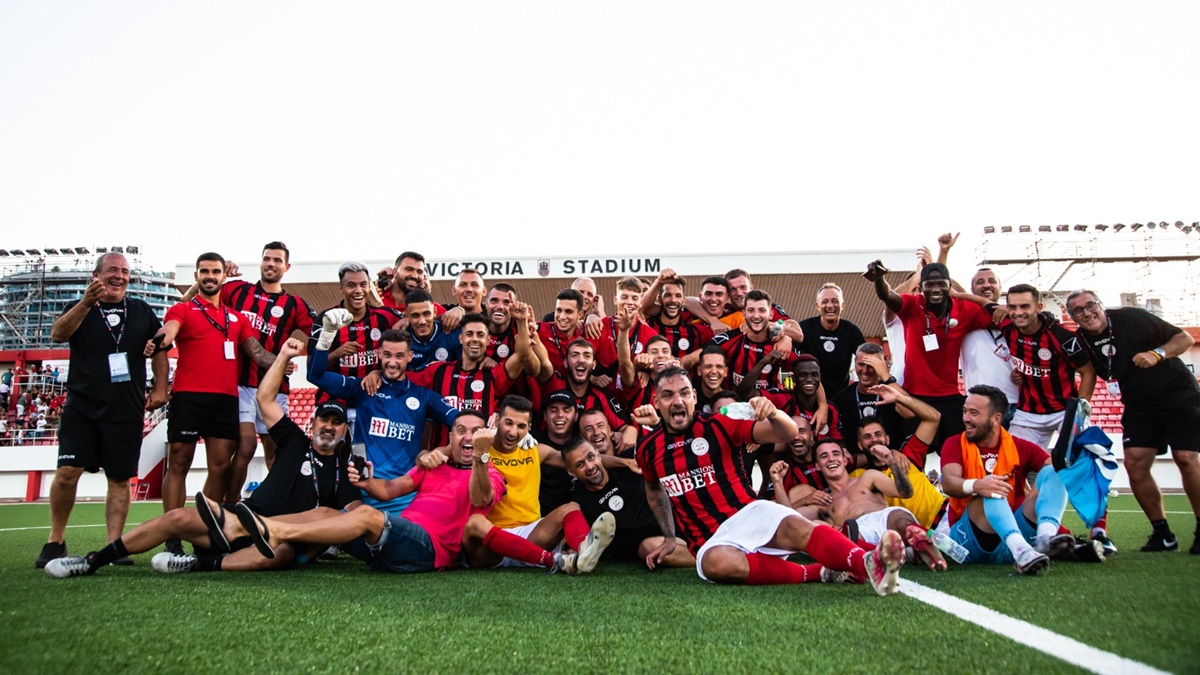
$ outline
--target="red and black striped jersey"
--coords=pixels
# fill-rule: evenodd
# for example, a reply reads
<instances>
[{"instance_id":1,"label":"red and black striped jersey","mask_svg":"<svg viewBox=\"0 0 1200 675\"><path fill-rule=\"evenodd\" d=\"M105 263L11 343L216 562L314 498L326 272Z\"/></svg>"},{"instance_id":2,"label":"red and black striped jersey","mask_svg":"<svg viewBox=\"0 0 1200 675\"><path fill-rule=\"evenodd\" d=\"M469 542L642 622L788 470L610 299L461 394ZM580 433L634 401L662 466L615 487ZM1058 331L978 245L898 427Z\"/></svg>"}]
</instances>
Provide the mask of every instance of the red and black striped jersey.
<instances>
[{"instance_id":1,"label":"red and black striped jersey","mask_svg":"<svg viewBox=\"0 0 1200 675\"><path fill-rule=\"evenodd\" d=\"M539 398L537 402L537 410L541 410L545 405L545 401L548 396L556 391L563 390L570 392L575 399L575 405L578 413L594 408L603 412L612 430L615 431L631 423L625 408L622 403L589 384L583 396L575 396L565 380L555 375L548 382L538 384Z\"/></svg>"},{"instance_id":2,"label":"red and black striped jersey","mask_svg":"<svg viewBox=\"0 0 1200 675\"><path fill-rule=\"evenodd\" d=\"M797 485L808 485L819 491L828 491L828 484L815 461L807 462L799 465L793 464L790 460L786 460L788 469L783 482L785 490L789 491Z\"/></svg>"},{"instance_id":3,"label":"red and black striped jersey","mask_svg":"<svg viewBox=\"0 0 1200 675\"><path fill-rule=\"evenodd\" d=\"M622 385L619 390L619 394L624 402L626 410L631 411L642 405L653 404L655 391L652 379L648 379L643 386L640 376L636 385L632 387L626 387Z\"/></svg>"},{"instance_id":4,"label":"red and black striped jersey","mask_svg":"<svg viewBox=\"0 0 1200 675\"><path fill-rule=\"evenodd\" d=\"M661 314L647 320L647 324L660 335L669 341L672 355L678 358L704 347L714 336L712 329L706 324L698 321L692 314L685 310L681 312L679 323L672 326L663 323Z\"/></svg>"},{"instance_id":5,"label":"red and black striped jersey","mask_svg":"<svg viewBox=\"0 0 1200 675\"><path fill-rule=\"evenodd\" d=\"M382 333L390 328L400 319L393 309L368 307L362 319L355 321L340 329L330 347L330 353L341 345L352 341L362 345L362 349L354 353L340 357L331 371L344 376L362 378L378 368L378 364ZM309 341L308 350L310 354L314 351L322 330L323 316L330 308L323 311L315 318ZM317 404L322 403L333 398L323 391L318 391ZM344 302L338 304L333 308L344 308Z\"/></svg>"},{"instance_id":6,"label":"red and black striped jersey","mask_svg":"<svg viewBox=\"0 0 1200 675\"><path fill-rule=\"evenodd\" d=\"M718 346L724 352L732 387L737 388L757 362L774 349L774 343L770 341L759 343L753 341L745 334L735 330L716 335L708 344ZM757 383L757 389L762 390L769 388L769 383L776 379L777 375L772 365L768 364L764 368L762 374ZM789 354L780 368L790 370L797 360L795 352Z\"/></svg>"},{"instance_id":7,"label":"red and black striped jersey","mask_svg":"<svg viewBox=\"0 0 1200 675\"><path fill-rule=\"evenodd\" d=\"M571 342L582 336L581 331L577 328L574 334L569 336L563 334L558 330L553 322L541 322L538 326L538 334L541 341L546 350L555 375L560 376L565 375L565 362L567 347Z\"/></svg>"},{"instance_id":8,"label":"red and black striped jersey","mask_svg":"<svg viewBox=\"0 0 1200 675\"><path fill-rule=\"evenodd\" d=\"M1050 314L1040 314L1041 327L1034 335L1023 335L1009 319L1000 325L1009 349L1014 371L1021 375L1017 408L1028 413L1047 414L1065 410L1066 399L1078 397L1078 390L1075 379L1075 370L1089 362L1087 351L1076 335L1062 326Z\"/></svg>"},{"instance_id":9,"label":"red and black striped jersey","mask_svg":"<svg viewBox=\"0 0 1200 675\"><path fill-rule=\"evenodd\" d=\"M617 379L618 358L616 348L617 328L612 316L602 320L601 334L599 338L589 341L593 345L596 366L593 372L598 375L605 375ZM630 347L631 357L643 353L649 339L657 335L656 331L643 322L638 320L631 329L630 336Z\"/></svg>"},{"instance_id":10,"label":"red and black striped jersey","mask_svg":"<svg viewBox=\"0 0 1200 675\"><path fill-rule=\"evenodd\" d=\"M815 408L811 410L804 406L796 397L793 392L780 389L772 389L760 393L767 398L780 410L789 416L797 417L802 416L811 424L816 411ZM827 405L828 415L827 424L819 430L813 429L815 438L832 438L839 441L843 439L839 423L838 410L831 405Z\"/></svg>"},{"instance_id":11,"label":"red and black striped jersey","mask_svg":"<svg viewBox=\"0 0 1200 675\"><path fill-rule=\"evenodd\" d=\"M756 499L752 484L742 458L744 444L752 442L753 420L733 420L725 416L700 414L695 416L689 429L683 434L668 433L662 425L644 438L637 446L636 459L647 482L660 484L670 499L678 535L684 539L693 555L712 536L723 522Z\"/></svg>"},{"instance_id":12,"label":"red and black striped jersey","mask_svg":"<svg viewBox=\"0 0 1200 675\"><path fill-rule=\"evenodd\" d=\"M496 411L499 402L509 391L515 383L508 376L503 362L489 369L478 368L468 371L461 360L450 362L437 362L420 371L408 373L408 377L413 383L430 389L441 396L450 407L459 410L471 410L480 412L486 418ZM435 436L439 445L448 442L448 427L440 423L434 423Z\"/></svg>"},{"instance_id":13,"label":"red and black striped jersey","mask_svg":"<svg viewBox=\"0 0 1200 675\"><path fill-rule=\"evenodd\" d=\"M504 331L498 334L491 331L491 327L489 324L489 332L488 343L485 356L498 362L511 356L515 351L515 341L517 334L515 322L510 321L508 328Z\"/></svg>"},{"instance_id":14,"label":"red and black striped jersey","mask_svg":"<svg viewBox=\"0 0 1200 675\"><path fill-rule=\"evenodd\" d=\"M259 283L251 284L245 281L235 280L223 285L221 289L221 303L246 317L250 324L257 332L256 337L265 349L274 354L278 354L283 344L295 330L300 330L307 335L311 332L315 317L315 313L305 300L288 292L272 293L263 290ZM238 386L256 387L267 369L259 366L251 359L239 359ZM289 393L288 379L284 378L281 387L281 393Z\"/></svg>"}]
</instances>

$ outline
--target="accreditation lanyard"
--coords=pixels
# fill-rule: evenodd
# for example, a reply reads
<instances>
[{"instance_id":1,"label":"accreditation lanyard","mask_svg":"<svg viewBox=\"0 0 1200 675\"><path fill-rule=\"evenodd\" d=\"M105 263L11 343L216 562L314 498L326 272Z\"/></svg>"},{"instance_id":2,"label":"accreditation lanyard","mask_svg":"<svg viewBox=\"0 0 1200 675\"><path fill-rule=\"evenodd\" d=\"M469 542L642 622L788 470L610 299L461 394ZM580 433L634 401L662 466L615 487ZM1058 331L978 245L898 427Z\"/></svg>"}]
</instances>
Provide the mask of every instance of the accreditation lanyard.
<instances>
[{"instance_id":1,"label":"accreditation lanyard","mask_svg":"<svg viewBox=\"0 0 1200 675\"><path fill-rule=\"evenodd\" d=\"M209 314L203 304L197 299L193 298L192 302L200 309L205 317L211 325L221 333L228 341L229 337L229 332L230 320L228 310L224 307L219 307L222 311L225 322L223 326L217 323Z\"/></svg>"},{"instance_id":2,"label":"accreditation lanyard","mask_svg":"<svg viewBox=\"0 0 1200 675\"><path fill-rule=\"evenodd\" d=\"M127 302L122 298L120 320L113 324L108 317L112 316L116 316L116 309L106 314L97 301L95 306L103 321L106 328L112 337L119 351L120 344L128 319ZM114 332L114 327L119 323L119 327Z\"/></svg>"},{"instance_id":3,"label":"accreditation lanyard","mask_svg":"<svg viewBox=\"0 0 1200 675\"><path fill-rule=\"evenodd\" d=\"M318 476L318 463L310 446L308 453L314 490L317 501L316 506L320 506L321 499L320 494ZM335 455L335 475L333 489L333 499L337 499L338 490L340 482L340 458Z\"/></svg>"}]
</instances>

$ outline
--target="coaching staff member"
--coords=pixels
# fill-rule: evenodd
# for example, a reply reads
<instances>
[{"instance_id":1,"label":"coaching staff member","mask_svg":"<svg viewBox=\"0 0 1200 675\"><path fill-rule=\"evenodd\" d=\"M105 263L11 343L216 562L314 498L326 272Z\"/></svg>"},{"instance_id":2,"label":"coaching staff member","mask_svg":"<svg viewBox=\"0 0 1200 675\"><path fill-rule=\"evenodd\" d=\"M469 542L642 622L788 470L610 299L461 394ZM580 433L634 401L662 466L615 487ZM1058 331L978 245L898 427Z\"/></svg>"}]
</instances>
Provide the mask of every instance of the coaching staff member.
<instances>
[{"instance_id":1,"label":"coaching staff member","mask_svg":"<svg viewBox=\"0 0 1200 675\"><path fill-rule=\"evenodd\" d=\"M1133 493L1152 525L1153 531L1142 551L1147 552L1178 550L1178 543L1166 521L1160 489L1150 472L1155 456L1171 449L1173 458L1181 473L1183 486L1197 519L1196 539L1190 549L1191 554L1200 554L1200 424L1200 388L1195 377L1178 357L1189 350L1195 340L1187 333L1140 308L1105 309L1093 291L1079 290L1069 294L1066 302L1069 315L1080 327L1078 333L1100 378L1118 381L1125 410L1122 416L1124 460Z\"/></svg>"},{"instance_id":2,"label":"coaching staff member","mask_svg":"<svg viewBox=\"0 0 1200 675\"><path fill-rule=\"evenodd\" d=\"M110 253L99 257L82 299L68 306L51 327L51 338L55 343L69 342L68 394L60 423L58 464L50 490L51 526L50 536L34 566L42 569L49 561L66 555L65 530L74 505L78 480L84 471L95 472L103 468L107 479L106 518L108 542L121 537L125 525L130 501L129 479L137 473L143 429L143 410L159 408L167 402L168 359L165 352L155 354L151 360L154 383L148 400L146 394L146 361L142 349L160 328L160 321L144 301L125 297L131 269L125 255Z\"/></svg>"}]
</instances>

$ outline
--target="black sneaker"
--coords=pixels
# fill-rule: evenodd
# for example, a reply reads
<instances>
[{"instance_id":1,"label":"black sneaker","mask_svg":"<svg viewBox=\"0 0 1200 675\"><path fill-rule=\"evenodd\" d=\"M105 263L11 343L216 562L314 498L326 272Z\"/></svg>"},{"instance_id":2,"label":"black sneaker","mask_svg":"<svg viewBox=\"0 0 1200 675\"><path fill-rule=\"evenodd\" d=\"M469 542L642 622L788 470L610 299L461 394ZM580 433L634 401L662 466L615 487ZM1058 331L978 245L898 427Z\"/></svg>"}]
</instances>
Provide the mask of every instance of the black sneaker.
<instances>
[{"instance_id":1,"label":"black sneaker","mask_svg":"<svg viewBox=\"0 0 1200 675\"><path fill-rule=\"evenodd\" d=\"M1173 534L1168 537L1163 537L1153 533L1149 537L1147 544L1139 549L1143 552L1153 552L1174 551L1178 551L1178 542L1176 538Z\"/></svg>"},{"instance_id":2,"label":"black sneaker","mask_svg":"<svg viewBox=\"0 0 1200 675\"><path fill-rule=\"evenodd\" d=\"M1193 544L1189 549L1189 553L1193 555L1200 555L1200 532L1197 532Z\"/></svg>"},{"instance_id":3,"label":"black sneaker","mask_svg":"<svg viewBox=\"0 0 1200 675\"><path fill-rule=\"evenodd\" d=\"M178 556L185 556L186 554L183 548L182 542L177 538L170 538L165 543L165 550L168 552Z\"/></svg>"},{"instance_id":4,"label":"black sneaker","mask_svg":"<svg viewBox=\"0 0 1200 675\"><path fill-rule=\"evenodd\" d=\"M67 548L64 540L63 542L49 542L44 545L42 550L35 562L35 568L40 569L44 569L48 562L54 559L65 557L67 553Z\"/></svg>"},{"instance_id":5,"label":"black sneaker","mask_svg":"<svg viewBox=\"0 0 1200 675\"><path fill-rule=\"evenodd\" d=\"M1114 555L1118 553L1118 549L1105 532L1101 531L1096 531L1091 536L1091 540L1094 541L1100 542L1106 557Z\"/></svg>"},{"instance_id":6,"label":"black sneaker","mask_svg":"<svg viewBox=\"0 0 1200 675\"><path fill-rule=\"evenodd\" d=\"M128 556L124 556L117 559L110 563L111 565L122 566L134 566L134 561Z\"/></svg>"}]
</instances>

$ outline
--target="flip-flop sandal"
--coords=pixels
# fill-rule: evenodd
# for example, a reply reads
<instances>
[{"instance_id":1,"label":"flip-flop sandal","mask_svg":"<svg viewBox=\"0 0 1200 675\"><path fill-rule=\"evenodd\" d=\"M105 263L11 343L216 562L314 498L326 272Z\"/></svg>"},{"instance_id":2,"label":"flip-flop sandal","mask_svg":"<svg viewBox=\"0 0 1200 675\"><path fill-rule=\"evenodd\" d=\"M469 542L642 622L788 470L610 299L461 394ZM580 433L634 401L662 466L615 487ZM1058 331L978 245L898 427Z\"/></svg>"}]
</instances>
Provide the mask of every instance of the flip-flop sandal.
<instances>
[{"instance_id":1,"label":"flip-flop sandal","mask_svg":"<svg viewBox=\"0 0 1200 675\"><path fill-rule=\"evenodd\" d=\"M257 550L266 558L271 559L275 558L275 553L269 542L269 531L266 524L261 517L256 514L243 502L238 502L231 509L251 538Z\"/></svg>"},{"instance_id":2,"label":"flip-flop sandal","mask_svg":"<svg viewBox=\"0 0 1200 675\"><path fill-rule=\"evenodd\" d=\"M211 548L227 554L231 549L229 542L223 531L225 520L225 511L223 507L217 506L220 510L219 514L214 514L209 503L202 492L198 492L195 496L195 503L198 514L208 530Z\"/></svg>"}]
</instances>

